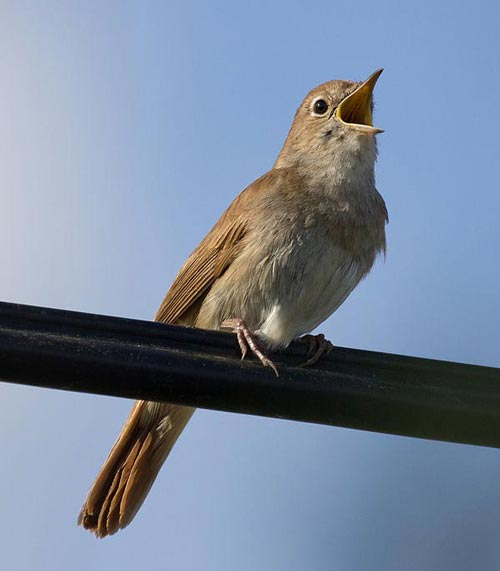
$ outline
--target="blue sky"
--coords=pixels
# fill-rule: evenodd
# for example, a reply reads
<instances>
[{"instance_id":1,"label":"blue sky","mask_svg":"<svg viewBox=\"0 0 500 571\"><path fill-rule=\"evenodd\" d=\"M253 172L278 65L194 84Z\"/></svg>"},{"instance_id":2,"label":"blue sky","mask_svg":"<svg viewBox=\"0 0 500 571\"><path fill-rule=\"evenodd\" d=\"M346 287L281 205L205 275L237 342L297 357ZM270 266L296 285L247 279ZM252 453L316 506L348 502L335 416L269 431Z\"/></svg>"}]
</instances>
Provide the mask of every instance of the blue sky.
<instances>
[{"instance_id":1,"label":"blue sky","mask_svg":"<svg viewBox=\"0 0 500 571\"><path fill-rule=\"evenodd\" d=\"M338 345L500 367L499 159L500 41L498 34L499 7L497 2L317 2L45 2L0 2L0 15L0 283L0 299L150 320L182 262L237 193L272 166L300 100L316 84L333 78L363 79L380 66L386 68L376 88L375 123L387 131L379 136L378 187L388 204L388 255L321 330ZM74 525L81 503L132 404L124 400L0 385L0 490L2 557L5 568L21 570L170 568L216 570L449 570L492 569L500 565L500 451L206 411L198 411L174 450L141 512L128 530L101 542Z\"/></svg>"}]
</instances>

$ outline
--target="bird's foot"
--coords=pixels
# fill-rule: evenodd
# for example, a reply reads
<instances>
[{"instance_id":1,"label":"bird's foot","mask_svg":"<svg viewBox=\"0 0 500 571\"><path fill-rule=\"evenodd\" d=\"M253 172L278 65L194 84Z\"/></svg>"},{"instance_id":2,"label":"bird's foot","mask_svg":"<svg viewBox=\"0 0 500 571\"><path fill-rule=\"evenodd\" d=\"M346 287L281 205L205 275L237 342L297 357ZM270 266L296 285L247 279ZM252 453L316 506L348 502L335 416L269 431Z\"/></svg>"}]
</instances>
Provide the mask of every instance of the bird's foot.
<instances>
[{"instance_id":1,"label":"bird's foot","mask_svg":"<svg viewBox=\"0 0 500 571\"><path fill-rule=\"evenodd\" d=\"M221 327L231 329L235 334L236 332L237 339L242 355L241 359L243 360L249 350L259 359L263 366L269 367L273 370L277 377L279 376L278 369L274 363L265 353L258 338L249 328L245 320L238 318L225 320L221 325Z\"/></svg>"},{"instance_id":2,"label":"bird's foot","mask_svg":"<svg viewBox=\"0 0 500 571\"><path fill-rule=\"evenodd\" d=\"M333 348L333 344L325 338L324 334L318 334L316 335L305 335L299 338L298 341L308 344L308 351L306 356L307 360L303 363L298 366L300 367L308 367L313 365L324 355L330 353Z\"/></svg>"}]
</instances>

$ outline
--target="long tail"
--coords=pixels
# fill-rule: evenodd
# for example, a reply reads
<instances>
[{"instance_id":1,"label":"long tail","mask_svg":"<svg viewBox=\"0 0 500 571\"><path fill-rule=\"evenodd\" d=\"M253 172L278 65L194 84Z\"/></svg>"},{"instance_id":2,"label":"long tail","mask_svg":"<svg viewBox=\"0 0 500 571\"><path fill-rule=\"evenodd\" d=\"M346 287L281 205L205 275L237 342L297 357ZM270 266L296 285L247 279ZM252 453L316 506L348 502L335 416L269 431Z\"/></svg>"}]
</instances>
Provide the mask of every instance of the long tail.
<instances>
[{"instance_id":1,"label":"long tail","mask_svg":"<svg viewBox=\"0 0 500 571\"><path fill-rule=\"evenodd\" d=\"M94 483L81 510L77 523L100 537L113 534L130 523L145 499L160 469L180 434L196 409L171 404L142 401L137 400L118 438Z\"/></svg>"}]
</instances>

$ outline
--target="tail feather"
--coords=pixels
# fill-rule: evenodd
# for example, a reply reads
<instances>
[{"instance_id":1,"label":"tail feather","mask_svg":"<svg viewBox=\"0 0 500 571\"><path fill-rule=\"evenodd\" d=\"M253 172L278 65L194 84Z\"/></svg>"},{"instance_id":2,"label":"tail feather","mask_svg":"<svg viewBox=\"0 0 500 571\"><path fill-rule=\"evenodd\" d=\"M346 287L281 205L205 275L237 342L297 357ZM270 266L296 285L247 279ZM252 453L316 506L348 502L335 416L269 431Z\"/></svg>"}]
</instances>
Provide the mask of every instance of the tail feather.
<instances>
[{"instance_id":1,"label":"tail feather","mask_svg":"<svg viewBox=\"0 0 500 571\"><path fill-rule=\"evenodd\" d=\"M171 404L142 401L137 401L134 406L125 425L95 481L80 512L78 524L91 531L98 537L102 537L113 534L130 523L145 499L160 469L180 434L196 409Z\"/></svg>"}]
</instances>

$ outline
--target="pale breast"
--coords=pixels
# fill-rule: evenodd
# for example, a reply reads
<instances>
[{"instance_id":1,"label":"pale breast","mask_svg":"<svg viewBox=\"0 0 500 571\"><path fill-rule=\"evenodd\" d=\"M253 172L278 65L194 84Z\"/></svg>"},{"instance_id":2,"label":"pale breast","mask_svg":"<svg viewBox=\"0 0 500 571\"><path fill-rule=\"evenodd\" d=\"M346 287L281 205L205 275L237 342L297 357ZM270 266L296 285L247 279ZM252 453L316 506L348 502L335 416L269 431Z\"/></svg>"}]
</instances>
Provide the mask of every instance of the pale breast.
<instances>
[{"instance_id":1,"label":"pale breast","mask_svg":"<svg viewBox=\"0 0 500 571\"><path fill-rule=\"evenodd\" d=\"M307 257L301 258L302 267L299 279L295 279L292 287L285 291L285 295L278 296L265 319L258 329L258 333L273 347L283 347L288 345L293 339L310 332L329 317L345 300L367 272L371 264L367 267L367 260L361 260L353 257L342 249L331 245L309 251Z\"/></svg>"},{"instance_id":2,"label":"pale breast","mask_svg":"<svg viewBox=\"0 0 500 571\"><path fill-rule=\"evenodd\" d=\"M224 320L235 318L245 319L250 327L262 337L270 348L285 347L295 338L314 329L338 308L359 282L370 270L377 254L385 248L384 228L386 219L386 210L382 199L370 181L364 185L322 186L288 176L268 188L252 204L252 209L247 212L249 231L239 245L239 253L222 276L216 280L202 302L196 321L198 327L218 329Z\"/></svg>"},{"instance_id":3,"label":"pale breast","mask_svg":"<svg viewBox=\"0 0 500 571\"><path fill-rule=\"evenodd\" d=\"M241 253L226 272L214 285L203 302L197 321L197 326L217 329L224 320L232 318L244 318L252 330L259 334L270 348L286 347L295 338L312 330L336 310L370 269L375 257L375 251L359 256L354 256L341 247L318 226L287 233L273 233L271 229L259 236L251 236Z\"/></svg>"}]
</instances>

